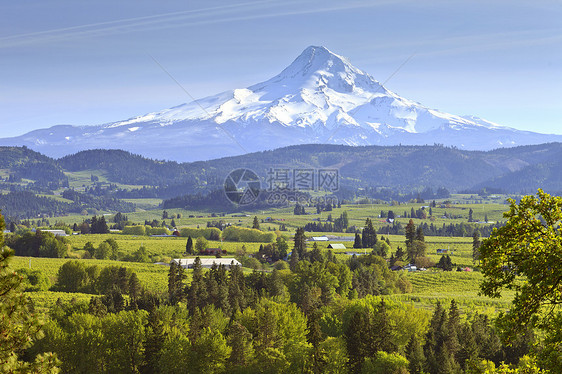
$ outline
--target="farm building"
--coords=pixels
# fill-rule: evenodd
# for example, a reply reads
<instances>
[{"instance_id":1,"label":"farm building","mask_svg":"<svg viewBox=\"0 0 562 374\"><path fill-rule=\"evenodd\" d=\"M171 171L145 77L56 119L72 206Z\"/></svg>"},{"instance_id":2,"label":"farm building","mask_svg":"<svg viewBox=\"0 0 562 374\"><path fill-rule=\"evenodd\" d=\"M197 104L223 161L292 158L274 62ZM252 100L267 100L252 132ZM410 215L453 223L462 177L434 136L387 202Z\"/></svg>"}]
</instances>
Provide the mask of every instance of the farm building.
<instances>
[{"instance_id":1,"label":"farm building","mask_svg":"<svg viewBox=\"0 0 562 374\"><path fill-rule=\"evenodd\" d=\"M215 263L217 266L222 265L229 269L231 265L237 266L241 266L241 263L234 258L200 258L202 267L205 268L211 268ZM195 261L195 258L188 258L184 259L173 259L172 261L178 264L184 268L189 269L193 268L193 265Z\"/></svg>"},{"instance_id":2,"label":"farm building","mask_svg":"<svg viewBox=\"0 0 562 374\"><path fill-rule=\"evenodd\" d=\"M66 232L63 230L58 230L54 229L52 230L40 230L43 232L49 232L56 236L67 236Z\"/></svg>"},{"instance_id":3,"label":"farm building","mask_svg":"<svg viewBox=\"0 0 562 374\"><path fill-rule=\"evenodd\" d=\"M338 243L330 243L327 248L330 249L345 250L346 248L344 244Z\"/></svg>"},{"instance_id":4,"label":"farm building","mask_svg":"<svg viewBox=\"0 0 562 374\"><path fill-rule=\"evenodd\" d=\"M320 236L322 237L313 237L309 240L312 241L328 241L329 239L329 238L325 236Z\"/></svg>"}]
</instances>

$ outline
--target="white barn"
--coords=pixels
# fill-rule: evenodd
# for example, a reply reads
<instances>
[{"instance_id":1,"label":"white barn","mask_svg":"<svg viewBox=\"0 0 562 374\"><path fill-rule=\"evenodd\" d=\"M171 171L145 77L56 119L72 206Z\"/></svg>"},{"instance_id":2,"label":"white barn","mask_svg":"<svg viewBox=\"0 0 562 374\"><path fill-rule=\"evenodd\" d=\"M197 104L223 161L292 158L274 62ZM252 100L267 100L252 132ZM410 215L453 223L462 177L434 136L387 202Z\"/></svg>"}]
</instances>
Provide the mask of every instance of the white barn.
<instances>
[{"instance_id":1,"label":"white barn","mask_svg":"<svg viewBox=\"0 0 562 374\"><path fill-rule=\"evenodd\" d=\"M200 258L202 267L205 268L211 268L215 263L217 266L222 265L229 269L232 265L237 266L241 266L241 263L234 258ZM186 258L184 259L173 259L172 261L184 268L189 269L193 268L193 265L195 261L195 258Z\"/></svg>"}]
</instances>

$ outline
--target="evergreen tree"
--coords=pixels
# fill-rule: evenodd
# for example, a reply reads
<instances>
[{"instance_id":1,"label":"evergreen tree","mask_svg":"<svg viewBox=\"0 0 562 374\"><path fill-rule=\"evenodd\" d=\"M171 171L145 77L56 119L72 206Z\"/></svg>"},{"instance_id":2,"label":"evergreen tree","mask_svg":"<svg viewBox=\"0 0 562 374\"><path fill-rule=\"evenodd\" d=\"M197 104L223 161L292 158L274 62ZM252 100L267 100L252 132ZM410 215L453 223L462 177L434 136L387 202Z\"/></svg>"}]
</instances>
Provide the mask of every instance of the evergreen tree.
<instances>
[{"instance_id":1,"label":"evergreen tree","mask_svg":"<svg viewBox=\"0 0 562 374\"><path fill-rule=\"evenodd\" d=\"M314 309L307 317L307 340L312 346L311 358L312 368L312 372L320 374L324 372L324 367L326 364L326 360L322 351L320 347L320 344L324 339L321 328L319 323L320 317L320 313L318 309Z\"/></svg>"},{"instance_id":2,"label":"evergreen tree","mask_svg":"<svg viewBox=\"0 0 562 374\"><path fill-rule=\"evenodd\" d=\"M259 230L260 228L259 220L258 219L256 215L253 220L253 223L252 228L255 229Z\"/></svg>"},{"instance_id":3,"label":"evergreen tree","mask_svg":"<svg viewBox=\"0 0 562 374\"><path fill-rule=\"evenodd\" d=\"M130 298L132 304L136 306L137 301L142 291L142 287L137 275L133 272L131 274L129 278L128 287L128 294Z\"/></svg>"},{"instance_id":4,"label":"evergreen tree","mask_svg":"<svg viewBox=\"0 0 562 374\"><path fill-rule=\"evenodd\" d=\"M232 313L236 313L238 311L242 311L246 306L245 287L244 274L239 266L231 266L229 274L229 281L228 298L230 306Z\"/></svg>"},{"instance_id":5,"label":"evergreen tree","mask_svg":"<svg viewBox=\"0 0 562 374\"><path fill-rule=\"evenodd\" d=\"M413 243L416 238L416 230L415 225L412 219L410 219L405 229L406 245L407 249L408 248L413 245Z\"/></svg>"},{"instance_id":6,"label":"evergreen tree","mask_svg":"<svg viewBox=\"0 0 562 374\"><path fill-rule=\"evenodd\" d=\"M423 228L420 226L419 226L416 231L416 235L415 240L417 240L422 242L426 241L424 239L424 235Z\"/></svg>"},{"instance_id":7,"label":"evergreen tree","mask_svg":"<svg viewBox=\"0 0 562 374\"><path fill-rule=\"evenodd\" d=\"M479 230L475 230L473 234L472 253L473 262L475 263L480 260L480 252L479 250L481 245L480 234Z\"/></svg>"},{"instance_id":8,"label":"evergreen tree","mask_svg":"<svg viewBox=\"0 0 562 374\"><path fill-rule=\"evenodd\" d=\"M437 265L436 264L437 267L442 269L445 271L452 271L453 267L452 262L449 256L447 255L442 255Z\"/></svg>"},{"instance_id":9,"label":"evergreen tree","mask_svg":"<svg viewBox=\"0 0 562 374\"><path fill-rule=\"evenodd\" d=\"M174 261L172 261L170 265L168 276L168 299L169 303L173 305L182 300L184 296L184 287L183 282L187 276L182 266L181 266Z\"/></svg>"},{"instance_id":10,"label":"evergreen tree","mask_svg":"<svg viewBox=\"0 0 562 374\"><path fill-rule=\"evenodd\" d=\"M187 305L189 310L192 315L197 308L201 308L205 305L208 298L207 288L205 282L203 270L200 258L196 256L193 266L192 281L188 289L188 294Z\"/></svg>"},{"instance_id":11,"label":"evergreen tree","mask_svg":"<svg viewBox=\"0 0 562 374\"><path fill-rule=\"evenodd\" d=\"M361 371L366 354L364 346L365 332L365 327L368 326L368 319L362 311L357 310L351 317L349 322L344 330L344 337L346 344L348 355L348 364L351 374L361 373Z\"/></svg>"},{"instance_id":12,"label":"evergreen tree","mask_svg":"<svg viewBox=\"0 0 562 374\"><path fill-rule=\"evenodd\" d=\"M318 262L323 262L324 260L323 256L319 248L317 243L316 242L313 244L313 248L309 254L308 257L311 263Z\"/></svg>"},{"instance_id":13,"label":"evergreen tree","mask_svg":"<svg viewBox=\"0 0 562 374\"><path fill-rule=\"evenodd\" d=\"M298 258L304 258L304 256L306 252L306 237L304 232L304 228L297 228L294 238L294 246L293 253L297 253L298 254Z\"/></svg>"},{"instance_id":14,"label":"evergreen tree","mask_svg":"<svg viewBox=\"0 0 562 374\"><path fill-rule=\"evenodd\" d=\"M366 218L365 226L362 233L362 247L365 248L373 248L377 241L377 235L371 220L370 218Z\"/></svg>"},{"instance_id":15,"label":"evergreen tree","mask_svg":"<svg viewBox=\"0 0 562 374\"><path fill-rule=\"evenodd\" d=\"M155 308L150 308L146 328L147 333L144 345L144 363L141 369L141 373L158 373L158 364L160 357L163 344L165 340L164 324L160 319Z\"/></svg>"},{"instance_id":16,"label":"evergreen tree","mask_svg":"<svg viewBox=\"0 0 562 374\"><path fill-rule=\"evenodd\" d=\"M357 231L355 234L355 238L353 248L358 249L362 248L362 242L360 234Z\"/></svg>"},{"instance_id":17,"label":"evergreen tree","mask_svg":"<svg viewBox=\"0 0 562 374\"><path fill-rule=\"evenodd\" d=\"M472 208L469 209L468 222L473 222L473 212Z\"/></svg>"},{"instance_id":18,"label":"evergreen tree","mask_svg":"<svg viewBox=\"0 0 562 374\"><path fill-rule=\"evenodd\" d=\"M188 236L188 239L186 245L186 254L191 255L195 254L194 253L193 245L193 241L191 237L192 236Z\"/></svg>"},{"instance_id":19,"label":"evergreen tree","mask_svg":"<svg viewBox=\"0 0 562 374\"><path fill-rule=\"evenodd\" d=\"M297 251L295 250L293 250L291 255L290 262L290 269L295 272L299 261L299 256Z\"/></svg>"},{"instance_id":20,"label":"evergreen tree","mask_svg":"<svg viewBox=\"0 0 562 374\"><path fill-rule=\"evenodd\" d=\"M409 370L410 374L422 374L425 363L425 357L419 340L414 333L405 348L406 353L406 357L409 362Z\"/></svg>"},{"instance_id":21,"label":"evergreen tree","mask_svg":"<svg viewBox=\"0 0 562 374\"><path fill-rule=\"evenodd\" d=\"M227 331L227 337L229 345L232 349L228 361L234 372L238 372L242 373L251 371L250 368L254 363L255 355L255 351L253 345L253 336L233 315L233 319L230 324Z\"/></svg>"}]
</instances>

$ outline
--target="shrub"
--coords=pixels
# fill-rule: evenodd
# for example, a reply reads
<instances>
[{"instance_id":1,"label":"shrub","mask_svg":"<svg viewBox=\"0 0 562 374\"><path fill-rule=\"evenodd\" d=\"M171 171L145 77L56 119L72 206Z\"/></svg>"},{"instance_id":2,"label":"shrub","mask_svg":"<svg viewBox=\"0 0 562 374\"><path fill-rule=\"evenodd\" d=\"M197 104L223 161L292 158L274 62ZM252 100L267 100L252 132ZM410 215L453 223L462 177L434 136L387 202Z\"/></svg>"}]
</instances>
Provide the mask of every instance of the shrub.
<instances>
[{"instance_id":1,"label":"shrub","mask_svg":"<svg viewBox=\"0 0 562 374\"><path fill-rule=\"evenodd\" d=\"M15 271L24 278L23 279L22 283L24 286L24 291L46 291L50 288L51 284L50 279L39 270L33 270L22 268Z\"/></svg>"},{"instance_id":2,"label":"shrub","mask_svg":"<svg viewBox=\"0 0 562 374\"><path fill-rule=\"evenodd\" d=\"M147 227L146 230L147 235L169 235L172 233L165 227Z\"/></svg>"},{"instance_id":3,"label":"shrub","mask_svg":"<svg viewBox=\"0 0 562 374\"><path fill-rule=\"evenodd\" d=\"M189 228L184 228L180 229L180 237L187 237L191 236L194 239L199 237L203 237L208 240L220 240L221 232L218 228L214 227L201 229Z\"/></svg>"},{"instance_id":4,"label":"shrub","mask_svg":"<svg viewBox=\"0 0 562 374\"><path fill-rule=\"evenodd\" d=\"M132 226L125 226L122 231L124 233L122 234L131 235L146 235L146 231L145 226L141 225L136 225Z\"/></svg>"},{"instance_id":5,"label":"shrub","mask_svg":"<svg viewBox=\"0 0 562 374\"><path fill-rule=\"evenodd\" d=\"M228 241L245 242L259 242L268 243L272 242L276 239L276 235L272 232L263 232L259 230L239 227L231 226L224 229L222 236L224 240Z\"/></svg>"}]
</instances>

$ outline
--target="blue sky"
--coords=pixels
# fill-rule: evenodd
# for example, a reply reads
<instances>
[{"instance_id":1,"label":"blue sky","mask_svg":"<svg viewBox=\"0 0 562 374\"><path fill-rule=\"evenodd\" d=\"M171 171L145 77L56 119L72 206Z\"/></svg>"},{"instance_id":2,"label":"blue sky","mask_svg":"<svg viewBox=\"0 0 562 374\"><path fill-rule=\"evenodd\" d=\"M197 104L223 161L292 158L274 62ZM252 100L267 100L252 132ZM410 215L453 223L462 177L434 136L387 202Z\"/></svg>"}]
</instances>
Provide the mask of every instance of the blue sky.
<instances>
[{"instance_id":1,"label":"blue sky","mask_svg":"<svg viewBox=\"0 0 562 374\"><path fill-rule=\"evenodd\" d=\"M36 129L61 124L88 125L115 121L174 106L191 100L150 57L157 59L192 96L198 98L235 88L245 87L272 77L289 64L309 45L322 45L343 56L400 95L429 107L460 115L471 114L511 127L538 132L562 134L562 1L334 1L330 0L268 1L190 1L102 0L86 2L69 0L3 2L0 6L0 137L15 136ZM409 61L392 75L410 57Z\"/></svg>"}]
</instances>

